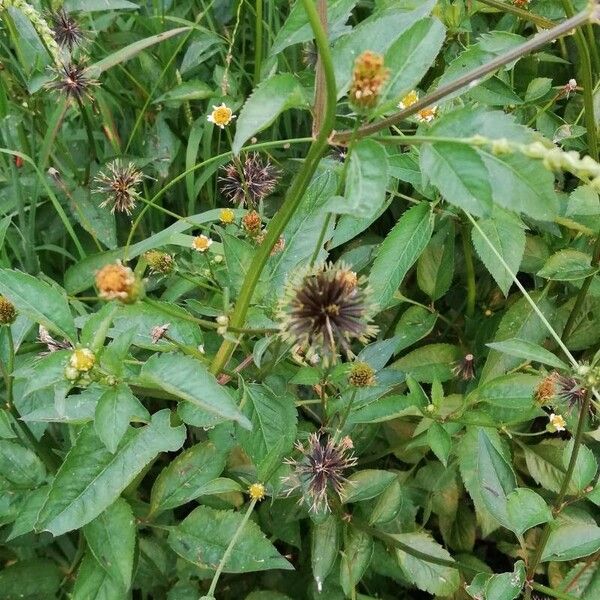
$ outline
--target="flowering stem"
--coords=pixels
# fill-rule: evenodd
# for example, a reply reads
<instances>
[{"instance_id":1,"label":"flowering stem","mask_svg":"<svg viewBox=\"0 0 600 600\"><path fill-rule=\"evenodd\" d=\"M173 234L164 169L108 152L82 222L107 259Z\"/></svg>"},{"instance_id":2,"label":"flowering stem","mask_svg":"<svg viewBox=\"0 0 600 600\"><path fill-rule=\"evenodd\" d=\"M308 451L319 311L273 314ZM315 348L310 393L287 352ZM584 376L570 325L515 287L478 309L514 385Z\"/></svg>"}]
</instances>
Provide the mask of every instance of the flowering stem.
<instances>
[{"instance_id":1,"label":"flowering stem","mask_svg":"<svg viewBox=\"0 0 600 600\"><path fill-rule=\"evenodd\" d=\"M592 394L591 389L587 389L581 405L577 428L569 463L558 494L553 505L553 514L557 515L563 507L563 503L568 490L575 467L584 432L585 421L589 411ZM529 566L527 573L527 581L533 581L537 567L541 559L545 547L551 532L551 524L549 521L545 526L533 558ZM529 600L531 596L531 588L526 591L525 599Z\"/></svg>"},{"instance_id":2,"label":"flowering stem","mask_svg":"<svg viewBox=\"0 0 600 600\"><path fill-rule=\"evenodd\" d=\"M479 80L483 77L516 60L540 48L554 40L589 22L594 12L594 7L590 6L555 27L534 36L529 40L502 55L456 79L425 96L409 107L393 114L382 120L361 127L357 133L359 137L364 137L397 124L423 109L433 105L451 94ZM345 144L352 136L352 130L345 130L338 133L332 137L332 144Z\"/></svg>"},{"instance_id":3,"label":"flowering stem","mask_svg":"<svg viewBox=\"0 0 600 600\"><path fill-rule=\"evenodd\" d=\"M207 594L208 598L213 598L219 578L229 558L238 539L246 525L250 517L257 502L257 499L252 499L244 516L241 523L234 534L226 549L215 573L212 580L209 590Z\"/></svg>"},{"instance_id":4,"label":"flowering stem","mask_svg":"<svg viewBox=\"0 0 600 600\"><path fill-rule=\"evenodd\" d=\"M255 22L255 40L254 75L254 86L258 85L260 78L263 44L263 0L256 0L255 7L256 11Z\"/></svg>"},{"instance_id":5,"label":"flowering stem","mask_svg":"<svg viewBox=\"0 0 600 600\"><path fill-rule=\"evenodd\" d=\"M328 144L328 138L333 128L335 119L336 89L333 66L326 34L321 25L313 0L302 0L304 7L313 30L325 73L327 96L325 115L321 129L311 145L302 168L292 183L283 205L270 222L263 243L257 248L241 288L241 290L230 320L231 326L239 328L243 327L252 296L273 247L302 200L305 191L319 163L321 157ZM211 366L211 370L215 375L227 363L236 345L235 341L223 340Z\"/></svg>"}]
</instances>

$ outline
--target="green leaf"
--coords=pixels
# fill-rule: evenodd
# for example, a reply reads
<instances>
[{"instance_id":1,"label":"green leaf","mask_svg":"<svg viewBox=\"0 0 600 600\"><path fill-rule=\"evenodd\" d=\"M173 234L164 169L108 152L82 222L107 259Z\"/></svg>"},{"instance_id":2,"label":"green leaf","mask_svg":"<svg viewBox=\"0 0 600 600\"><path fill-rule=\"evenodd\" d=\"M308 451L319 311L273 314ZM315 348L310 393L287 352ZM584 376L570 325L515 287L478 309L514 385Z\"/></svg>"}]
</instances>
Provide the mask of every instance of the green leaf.
<instances>
[{"instance_id":1,"label":"green leaf","mask_svg":"<svg viewBox=\"0 0 600 600\"><path fill-rule=\"evenodd\" d=\"M584 444L580 445L571 478L570 489L574 489L581 493L595 479L598 468L598 464L593 452ZM564 449L562 460L565 471L568 469L574 445L573 437L567 444Z\"/></svg>"},{"instance_id":2,"label":"green leaf","mask_svg":"<svg viewBox=\"0 0 600 600\"><path fill-rule=\"evenodd\" d=\"M353 503L371 499L382 493L396 478L395 474L388 471L372 469L366 469L354 473L348 478L343 490L342 495L344 503Z\"/></svg>"},{"instance_id":3,"label":"green leaf","mask_svg":"<svg viewBox=\"0 0 600 600\"><path fill-rule=\"evenodd\" d=\"M239 410L229 395L202 363L190 357L173 354L153 355L143 367L140 374L142 379L155 385L159 388L200 408L207 413L238 422L242 427L249 428L252 426L248 420Z\"/></svg>"},{"instance_id":4,"label":"green leaf","mask_svg":"<svg viewBox=\"0 0 600 600\"><path fill-rule=\"evenodd\" d=\"M600 549L600 528L593 521L574 519L557 518L552 524L549 537L541 558L542 562L551 561L565 561L572 560L590 555Z\"/></svg>"},{"instance_id":5,"label":"green leaf","mask_svg":"<svg viewBox=\"0 0 600 600\"><path fill-rule=\"evenodd\" d=\"M91 197L90 190L79 187L72 193L72 200L69 205L73 215L85 230L107 247L111 249L117 247L116 224L115 215L110 211L100 206L100 202L96 194Z\"/></svg>"},{"instance_id":6,"label":"green leaf","mask_svg":"<svg viewBox=\"0 0 600 600\"><path fill-rule=\"evenodd\" d=\"M373 290L373 296L381 309L386 308L401 284L408 271L416 261L428 243L433 231L433 218L430 205L424 202L413 207L407 211L389 233L381 246L370 272L370 284Z\"/></svg>"},{"instance_id":7,"label":"green leaf","mask_svg":"<svg viewBox=\"0 0 600 600\"><path fill-rule=\"evenodd\" d=\"M519 267L524 254L526 238L522 223L517 218L503 211L495 210L493 218L480 220L477 227L472 228L472 241L477 254L500 288L506 297L513 282L511 273L515 274L519 271ZM491 248L488 239L510 269L510 272L505 268Z\"/></svg>"},{"instance_id":8,"label":"green leaf","mask_svg":"<svg viewBox=\"0 0 600 600\"><path fill-rule=\"evenodd\" d=\"M477 428L477 446L476 461L477 477L481 490L481 498L489 511L504 526L510 528L511 521L508 515L507 504L507 496L516 488L516 477L508 459L502 449L497 447L494 436L490 436L489 429Z\"/></svg>"},{"instance_id":9,"label":"green leaf","mask_svg":"<svg viewBox=\"0 0 600 600\"><path fill-rule=\"evenodd\" d=\"M0 269L0 294L9 299L15 306L18 311L24 314L34 321L74 343L76 339L75 327L66 296L42 280L25 273L8 269Z\"/></svg>"},{"instance_id":10,"label":"green leaf","mask_svg":"<svg viewBox=\"0 0 600 600\"><path fill-rule=\"evenodd\" d=\"M503 573L491 576L487 581L485 588L485 600L515 600L519 595L524 585L526 572L524 562L520 560L515 563L514 568L512 573Z\"/></svg>"},{"instance_id":11,"label":"green leaf","mask_svg":"<svg viewBox=\"0 0 600 600\"><path fill-rule=\"evenodd\" d=\"M390 71L390 79L383 93L384 100L392 100L394 104L419 83L433 63L445 39L445 27L440 21L434 18L425 18L416 22L407 30L390 46L385 56L385 65Z\"/></svg>"},{"instance_id":12,"label":"green leaf","mask_svg":"<svg viewBox=\"0 0 600 600\"><path fill-rule=\"evenodd\" d=\"M544 325L526 298L520 298L504 314L494 337L494 342L504 341L515 338L527 340L532 343L540 343L549 335ZM492 350L489 354L481 373L481 381L484 382L500 375L513 368L523 361L519 358L512 357L498 351ZM552 319L554 312L554 306L548 298L535 292L531 297L541 312L548 320Z\"/></svg>"},{"instance_id":13,"label":"green leaf","mask_svg":"<svg viewBox=\"0 0 600 600\"><path fill-rule=\"evenodd\" d=\"M514 531L517 535L522 536L524 532L533 527L552 520L552 514L544 499L532 490L525 488L517 488L507 496L507 512L508 518L511 524L510 529Z\"/></svg>"},{"instance_id":14,"label":"green leaf","mask_svg":"<svg viewBox=\"0 0 600 600\"><path fill-rule=\"evenodd\" d=\"M44 465L34 452L22 446L18 443L5 440L0 440L0 476L4 478L19 488L34 488L39 486L44 480L46 476L46 470Z\"/></svg>"},{"instance_id":15,"label":"green leaf","mask_svg":"<svg viewBox=\"0 0 600 600\"><path fill-rule=\"evenodd\" d=\"M340 582L343 590L347 597L351 597L355 590L356 585L360 582L373 556L374 544L373 538L368 534L356 529L352 529L346 539L343 550L341 554L340 573Z\"/></svg>"},{"instance_id":16,"label":"green leaf","mask_svg":"<svg viewBox=\"0 0 600 600\"><path fill-rule=\"evenodd\" d=\"M116 65L129 60L147 48L174 37L186 31L190 31L190 27L179 27L143 39L133 43L107 56L90 66L87 70L92 77L98 77L100 74Z\"/></svg>"},{"instance_id":17,"label":"green leaf","mask_svg":"<svg viewBox=\"0 0 600 600\"><path fill-rule=\"evenodd\" d=\"M427 442L436 456L445 467L447 467L448 459L451 450L452 444L450 435L442 425L434 421L427 430Z\"/></svg>"},{"instance_id":18,"label":"green leaf","mask_svg":"<svg viewBox=\"0 0 600 600\"><path fill-rule=\"evenodd\" d=\"M540 346L527 340L516 338L511 338L500 342L496 342L485 344L493 349L503 353L547 365L562 369L568 369L568 366L551 352Z\"/></svg>"},{"instance_id":19,"label":"green leaf","mask_svg":"<svg viewBox=\"0 0 600 600\"><path fill-rule=\"evenodd\" d=\"M547 279L559 281L574 281L583 279L598 272L598 267L591 266L592 257L586 253L570 249L563 249L550 256L542 269L536 274L540 277Z\"/></svg>"},{"instance_id":20,"label":"green leaf","mask_svg":"<svg viewBox=\"0 0 600 600\"><path fill-rule=\"evenodd\" d=\"M417 281L420 289L424 292L434 301L442 297L449 289L454 275L455 241L454 224L449 220L433 235L429 243L419 258L417 264Z\"/></svg>"},{"instance_id":21,"label":"green leaf","mask_svg":"<svg viewBox=\"0 0 600 600\"><path fill-rule=\"evenodd\" d=\"M184 504L204 494L214 480L219 477L225 467L226 459L225 453L217 449L212 442L207 441L193 446L182 453L165 468L161 471L152 488L150 513L155 514Z\"/></svg>"},{"instance_id":22,"label":"green leaf","mask_svg":"<svg viewBox=\"0 0 600 600\"><path fill-rule=\"evenodd\" d=\"M139 6L133 2L126 0L66 0L64 4L64 9L71 12L79 11L88 12L104 11L108 10L127 9L137 10Z\"/></svg>"},{"instance_id":23,"label":"green leaf","mask_svg":"<svg viewBox=\"0 0 600 600\"><path fill-rule=\"evenodd\" d=\"M61 584L62 576L58 567L53 561L43 558L31 558L4 566L0 573L0 599L5 600L13 600L55 598Z\"/></svg>"},{"instance_id":24,"label":"green leaf","mask_svg":"<svg viewBox=\"0 0 600 600\"><path fill-rule=\"evenodd\" d=\"M153 101L153 104L164 102L167 103L181 103L186 101L207 99L214 95L214 90L204 82L199 80L191 80L176 86L170 90L164 93Z\"/></svg>"},{"instance_id":25,"label":"green leaf","mask_svg":"<svg viewBox=\"0 0 600 600\"><path fill-rule=\"evenodd\" d=\"M270 56L275 56L280 53L286 48L292 45L309 41L313 39L313 33L305 11L301 1L296 1L287 18L277 33L270 51ZM352 10L359 0L329 0L327 3L327 18L328 28L330 32L336 32L340 30L349 17Z\"/></svg>"},{"instance_id":26,"label":"green leaf","mask_svg":"<svg viewBox=\"0 0 600 600\"><path fill-rule=\"evenodd\" d=\"M296 429L297 413L293 395L285 393L276 393L265 384L246 384L243 389L245 396L245 402L243 408L244 415L248 418L252 426L252 431L240 430L238 436L241 446L256 465L260 464L275 447L280 457L287 454L291 451L296 435Z\"/></svg>"},{"instance_id":27,"label":"green leaf","mask_svg":"<svg viewBox=\"0 0 600 600\"><path fill-rule=\"evenodd\" d=\"M242 524L243 518L242 514L228 510L217 510L204 506L200 506L187 516L178 526L171 529L168 539L169 546L179 555L202 569L215 570L237 530ZM280 555L272 544L264 535L257 524L250 520L244 526L223 568L224 573L242 573L275 569L293 569L292 565Z\"/></svg>"},{"instance_id":28,"label":"green leaf","mask_svg":"<svg viewBox=\"0 0 600 600\"><path fill-rule=\"evenodd\" d=\"M438 596L450 596L456 592L460 585L460 578L458 570L448 566L443 566L428 562L397 549L396 551L399 563L406 577L420 589ZM394 538L413 549L434 557L452 561L451 555L440 545L436 542L425 532L414 533L394 534Z\"/></svg>"},{"instance_id":29,"label":"green leaf","mask_svg":"<svg viewBox=\"0 0 600 600\"><path fill-rule=\"evenodd\" d=\"M36 529L49 531L56 536L89 523L116 500L124 489L134 480L138 473L160 453L179 449L185 440L185 426L170 427L170 411L163 410L154 414L148 427L127 430L115 455L108 450L97 436L91 423L83 428L56 475L46 500L40 512Z\"/></svg>"},{"instance_id":30,"label":"green leaf","mask_svg":"<svg viewBox=\"0 0 600 600\"><path fill-rule=\"evenodd\" d=\"M451 344L430 344L416 349L394 362L392 367L409 374L416 380L420 382L432 383L435 378L442 382L452 379L453 375L452 369L454 365L461 357L461 352L459 347Z\"/></svg>"},{"instance_id":31,"label":"green leaf","mask_svg":"<svg viewBox=\"0 0 600 600\"><path fill-rule=\"evenodd\" d=\"M308 108L309 104L304 91L298 79L290 73L282 73L273 76L259 84L246 101L238 117L236 131L231 150L237 155L247 140L270 125L282 112L291 108Z\"/></svg>"},{"instance_id":32,"label":"green leaf","mask_svg":"<svg viewBox=\"0 0 600 600\"><path fill-rule=\"evenodd\" d=\"M88 548L98 563L118 586L123 594L127 592L131 584L136 533L135 521L132 510L126 501L120 498L83 528Z\"/></svg>"},{"instance_id":33,"label":"green leaf","mask_svg":"<svg viewBox=\"0 0 600 600\"><path fill-rule=\"evenodd\" d=\"M336 196L328 207L330 211L339 214L350 214L358 218L370 219L376 214L384 203L388 176L388 162L387 153L382 145L371 139L365 138L355 143L352 147L349 159L344 197Z\"/></svg>"},{"instance_id":34,"label":"green leaf","mask_svg":"<svg viewBox=\"0 0 600 600\"><path fill-rule=\"evenodd\" d=\"M73 590L72 600L106 599L109 600L122 598L124 594L121 585L112 578L109 574L98 562L90 551L87 551L82 559Z\"/></svg>"},{"instance_id":35,"label":"green leaf","mask_svg":"<svg viewBox=\"0 0 600 600\"><path fill-rule=\"evenodd\" d=\"M386 11L382 11L363 21L348 34L337 40L332 49L332 53L338 98L345 94L350 84L353 65L357 56L367 50L385 55L390 47L400 36L420 19L430 13L435 3L431 0L427 0L420 3L418 8L410 12L405 12L396 7Z\"/></svg>"},{"instance_id":36,"label":"green leaf","mask_svg":"<svg viewBox=\"0 0 600 600\"><path fill-rule=\"evenodd\" d=\"M122 383L105 391L99 399L95 411L94 425L97 434L110 452L114 454L120 441L125 433L131 420L142 421L148 421L150 416L147 410L133 394L126 384Z\"/></svg>"},{"instance_id":37,"label":"green leaf","mask_svg":"<svg viewBox=\"0 0 600 600\"><path fill-rule=\"evenodd\" d=\"M229 281L234 293L239 294L254 254L254 248L250 243L244 240L224 232L221 237L223 244L223 250L228 270Z\"/></svg>"},{"instance_id":38,"label":"green leaf","mask_svg":"<svg viewBox=\"0 0 600 600\"><path fill-rule=\"evenodd\" d=\"M437 320L437 315L424 307L412 305L408 307L401 317L395 329L394 336L398 341L396 349L396 353L405 349L429 334L432 330Z\"/></svg>"},{"instance_id":39,"label":"green leaf","mask_svg":"<svg viewBox=\"0 0 600 600\"><path fill-rule=\"evenodd\" d=\"M321 523L312 523L311 548L311 561L313 577L317 585L318 590L322 587L323 583L331 571L338 556L340 545L340 524L338 520L334 515L328 514Z\"/></svg>"}]
</instances>

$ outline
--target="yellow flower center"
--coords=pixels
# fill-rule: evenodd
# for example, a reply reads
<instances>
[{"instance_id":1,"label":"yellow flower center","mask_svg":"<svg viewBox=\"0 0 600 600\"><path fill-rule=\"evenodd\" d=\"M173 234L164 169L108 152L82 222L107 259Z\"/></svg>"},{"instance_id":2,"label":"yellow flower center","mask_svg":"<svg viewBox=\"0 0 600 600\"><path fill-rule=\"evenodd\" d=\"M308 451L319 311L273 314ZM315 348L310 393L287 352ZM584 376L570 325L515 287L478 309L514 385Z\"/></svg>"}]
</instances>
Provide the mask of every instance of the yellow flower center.
<instances>
[{"instance_id":1,"label":"yellow flower center","mask_svg":"<svg viewBox=\"0 0 600 600\"><path fill-rule=\"evenodd\" d=\"M233 222L235 218L235 214L233 210L228 208L222 210L221 209L219 218L222 223L227 224L233 223Z\"/></svg>"},{"instance_id":2,"label":"yellow flower center","mask_svg":"<svg viewBox=\"0 0 600 600\"><path fill-rule=\"evenodd\" d=\"M232 110L225 106L219 106L213 110L212 115L213 120L215 124L220 126L227 125L230 123L232 116Z\"/></svg>"},{"instance_id":3,"label":"yellow flower center","mask_svg":"<svg viewBox=\"0 0 600 600\"><path fill-rule=\"evenodd\" d=\"M418 94L414 89L403 98L399 104L399 109L404 110L415 104L418 100Z\"/></svg>"},{"instance_id":4,"label":"yellow flower center","mask_svg":"<svg viewBox=\"0 0 600 600\"><path fill-rule=\"evenodd\" d=\"M425 108L421 110L417 113L417 118L421 121L427 122L431 122L436 116L437 112L437 107L431 107L429 108Z\"/></svg>"},{"instance_id":5,"label":"yellow flower center","mask_svg":"<svg viewBox=\"0 0 600 600\"><path fill-rule=\"evenodd\" d=\"M266 490L263 484L259 483L254 483L249 486L248 491L249 495L252 500L260 501L263 500L266 494Z\"/></svg>"},{"instance_id":6,"label":"yellow flower center","mask_svg":"<svg viewBox=\"0 0 600 600\"><path fill-rule=\"evenodd\" d=\"M74 351L71 355L69 360L70 366L81 372L86 372L90 370L94 366L95 362L95 357L94 353L90 350L86 348L79 348Z\"/></svg>"},{"instance_id":7,"label":"yellow flower center","mask_svg":"<svg viewBox=\"0 0 600 600\"><path fill-rule=\"evenodd\" d=\"M192 243L194 249L200 252L204 252L209 248L212 243L212 239L208 238L207 236L201 235L195 237Z\"/></svg>"}]
</instances>

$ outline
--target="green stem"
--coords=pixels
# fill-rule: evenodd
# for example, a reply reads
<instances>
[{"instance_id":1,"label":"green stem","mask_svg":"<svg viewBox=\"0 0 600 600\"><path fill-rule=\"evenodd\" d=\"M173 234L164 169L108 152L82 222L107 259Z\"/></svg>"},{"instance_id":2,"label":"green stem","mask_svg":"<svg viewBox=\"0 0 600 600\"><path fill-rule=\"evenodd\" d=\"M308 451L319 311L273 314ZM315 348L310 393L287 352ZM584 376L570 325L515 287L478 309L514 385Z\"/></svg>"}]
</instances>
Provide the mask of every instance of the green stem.
<instances>
[{"instance_id":1,"label":"green stem","mask_svg":"<svg viewBox=\"0 0 600 600\"><path fill-rule=\"evenodd\" d=\"M506 65L530 53L535 51L554 40L589 22L594 15L594 7L590 6L571 18L548 30L534 36L526 42L483 65L478 67L427 95L406 109L395 113L384 119L361 127L358 132L358 137L364 137L397 124L423 109L433 105L456 91L460 90ZM351 130L337 132L332 139L332 144L344 144L349 140L352 134Z\"/></svg>"},{"instance_id":2,"label":"green stem","mask_svg":"<svg viewBox=\"0 0 600 600\"><path fill-rule=\"evenodd\" d=\"M475 311L476 295L476 282L472 248L469 228L465 222L462 226L461 233L466 270L467 300L466 315L469 317L473 317Z\"/></svg>"},{"instance_id":3,"label":"green stem","mask_svg":"<svg viewBox=\"0 0 600 600\"><path fill-rule=\"evenodd\" d=\"M233 550L238 539L246 525L251 515L256 504L257 500L251 500L247 510L241 522L224 553L222 558L214 575L207 595L209 598L213 598L219 578Z\"/></svg>"},{"instance_id":4,"label":"green stem","mask_svg":"<svg viewBox=\"0 0 600 600\"><path fill-rule=\"evenodd\" d=\"M322 155L328 144L328 138L333 128L335 120L336 94L335 77L327 37L321 25L318 14L312 0L302 0L304 7L313 30L325 73L326 78L327 98L325 117L318 135L311 145L302 168L292 183L283 205L269 224L265 240L257 249L245 278L230 321L232 327L243 327L252 296L273 247L299 205L313 175L316 170ZM211 366L211 370L215 375L224 367L236 346L236 342L224 339Z\"/></svg>"},{"instance_id":5,"label":"green stem","mask_svg":"<svg viewBox=\"0 0 600 600\"><path fill-rule=\"evenodd\" d=\"M561 487L553 505L553 514L557 514L561 511L565 497L567 493L575 467L584 432L586 418L589 412L592 393L589 388L586 393L580 409L579 419L569 463ZM527 580L533 582L536 570L540 562L545 547L548 541L551 531L551 525L549 521L545 526L538 544L533 558L529 566L527 573ZM531 592L529 588L526 593L526 600L530 600Z\"/></svg>"},{"instance_id":6,"label":"green stem","mask_svg":"<svg viewBox=\"0 0 600 600\"><path fill-rule=\"evenodd\" d=\"M567 593L561 592L540 584L532 583L531 587L537 591L542 592L547 595L561 600L578 600L576 597Z\"/></svg>"},{"instance_id":7,"label":"green stem","mask_svg":"<svg viewBox=\"0 0 600 600\"><path fill-rule=\"evenodd\" d=\"M578 50L580 65L579 72L583 87L584 113L588 139L588 150L591 157L595 160L599 160L597 128L595 118L592 68L589 49L585 37L579 29L575 34L575 40ZM578 316L582 308L593 279L593 274L585 279L579 291L562 333L562 339L567 340L572 331ZM600 235L598 235L593 249L592 266L600 266ZM570 0L562 0L563 6L567 15L572 14L573 8Z\"/></svg>"},{"instance_id":8,"label":"green stem","mask_svg":"<svg viewBox=\"0 0 600 600\"><path fill-rule=\"evenodd\" d=\"M552 28L554 26L554 22L541 16L508 3L497 0L477 0L478 2L498 9L501 11L511 13L523 20L531 22L543 28L548 29Z\"/></svg>"},{"instance_id":9,"label":"green stem","mask_svg":"<svg viewBox=\"0 0 600 600\"><path fill-rule=\"evenodd\" d=\"M255 4L256 6L255 35L255 47L254 70L254 86L257 86L260 80L263 44L263 0L256 0Z\"/></svg>"}]
</instances>

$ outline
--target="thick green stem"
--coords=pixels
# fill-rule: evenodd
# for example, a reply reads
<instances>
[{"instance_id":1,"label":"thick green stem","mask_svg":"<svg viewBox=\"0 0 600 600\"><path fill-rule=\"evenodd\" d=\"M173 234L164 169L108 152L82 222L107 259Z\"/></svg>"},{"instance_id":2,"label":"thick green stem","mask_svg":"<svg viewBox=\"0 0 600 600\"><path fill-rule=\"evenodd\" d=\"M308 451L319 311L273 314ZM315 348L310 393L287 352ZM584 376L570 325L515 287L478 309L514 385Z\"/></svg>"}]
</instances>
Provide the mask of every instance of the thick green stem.
<instances>
[{"instance_id":1,"label":"thick green stem","mask_svg":"<svg viewBox=\"0 0 600 600\"><path fill-rule=\"evenodd\" d=\"M594 8L591 6L553 28L536 35L526 42L485 64L473 70L430 93L406 109L397 112L382 120L361 127L358 132L358 137L364 137L395 125L423 109L431 106L453 93L464 88L506 65L537 50L552 41L589 22L594 15ZM352 129L339 132L331 138L333 144L346 144L352 135Z\"/></svg>"},{"instance_id":2,"label":"thick green stem","mask_svg":"<svg viewBox=\"0 0 600 600\"><path fill-rule=\"evenodd\" d=\"M325 73L326 79L327 99L325 117L318 135L311 145L302 168L296 177L290 188L283 205L269 224L264 241L257 249L244 281L230 320L231 327L243 328L249 305L263 269L275 244L300 203L322 155L328 144L328 138L333 128L335 117L336 95L335 77L327 37L321 25L318 14L312 0L302 0L313 30ZM224 339L211 365L211 371L216 374L225 366L236 346L236 342Z\"/></svg>"},{"instance_id":3,"label":"thick green stem","mask_svg":"<svg viewBox=\"0 0 600 600\"><path fill-rule=\"evenodd\" d=\"M590 388L586 393L583 401L581 405L577 428L569 463L558 494L553 505L553 513L558 514L562 508L564 500L567 494L576 463L582 441L585 425L586 418L589 412L592 393ZM551 524L547 523L544 529L532 560L527 571L527 580L533 582L536 570L540 562L545 547L551 532ZM526 591L526 600L529 600L531 593L531 588Z\"/></svg>"}]
</instances>

